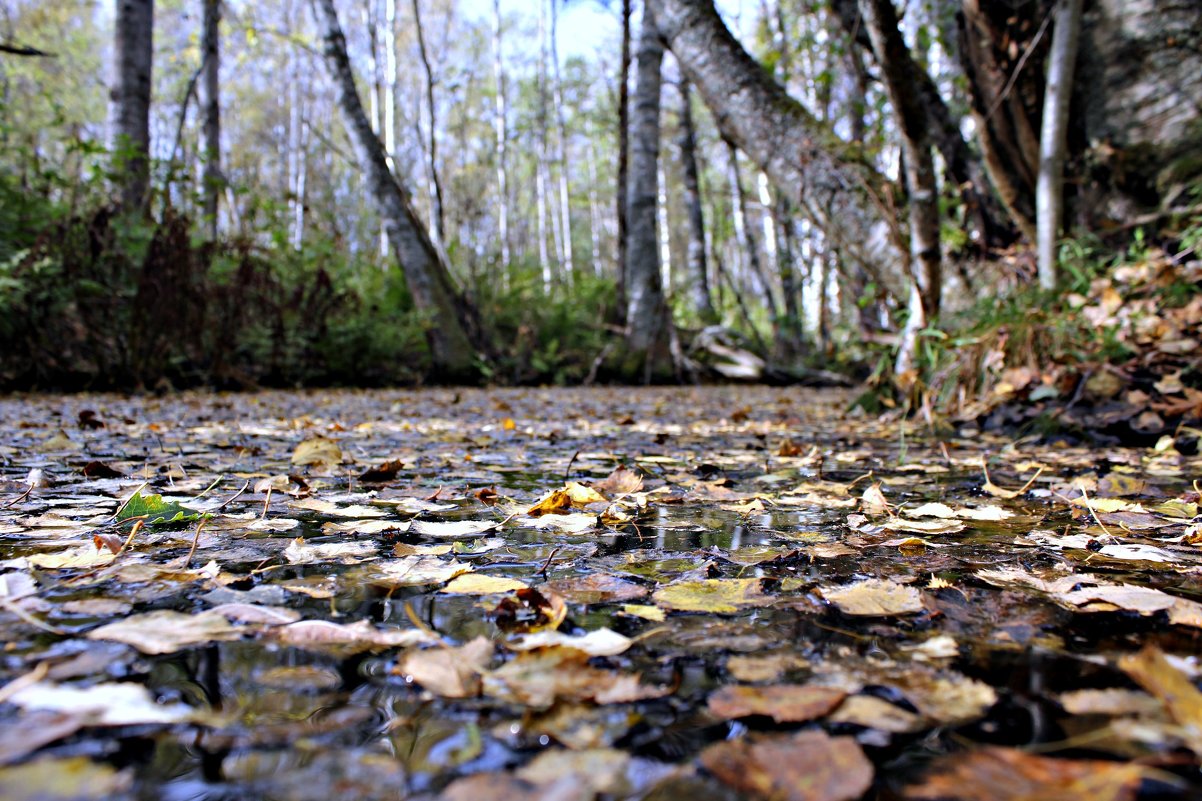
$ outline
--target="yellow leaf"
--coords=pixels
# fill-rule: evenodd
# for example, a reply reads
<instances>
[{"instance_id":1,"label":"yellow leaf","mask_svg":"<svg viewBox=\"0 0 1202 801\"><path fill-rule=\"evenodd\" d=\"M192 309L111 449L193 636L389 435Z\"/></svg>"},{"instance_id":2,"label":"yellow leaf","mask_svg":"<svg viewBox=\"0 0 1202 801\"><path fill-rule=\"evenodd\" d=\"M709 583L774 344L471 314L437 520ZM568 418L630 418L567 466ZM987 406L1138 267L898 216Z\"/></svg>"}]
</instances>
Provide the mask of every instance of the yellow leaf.
<instances>
[{"instance_id":1,"label":"yellow leaf","mask_svg":"<svg viewBox=\"0 0 1202 801\"><path fill-rule=\"evenodd\" d=\"M342 460L342 453L337 443L330 439L323 437L315 437L299 443L295 449L291 458L293 464L305 466L332 465L339 464Z\"/></svg>"},{"instance_id":2,"label":"yellow leaf","mask_svg":"<svg viewBox=\"0 0 1202 801\"><path fill-rule=\"evenodd\" d=\"M528 585L518 580L503 577L487 575L473 572L457 576L444 587L441 592L451 594L476 595L484 595L505 593L526 588Z\"/></svg>"},{"instance_id":3,"label":"yellow leaf","mask_svg":"<svg viewBox=\"0 0 1202 801\"><path fill-rule=\"evenodd\" d=\"M607 499L594 489L583 485L577 482L568 482L565 486L563 491L567 493L573 505L584 507L592 503L605 502Z\"/></svg>"},{"instance_id":4,"label":"yellow leaf","mask_svg":"<svg viewBox=\"0 0 1202 801\"><path fill-rule=\"evenodd\" d=\"M568 510L572 504L571 496L566 491L557 489L545 496L527 510L526 514L535 517L546 514L558 514Z\"/></svg>"}]
</instances>

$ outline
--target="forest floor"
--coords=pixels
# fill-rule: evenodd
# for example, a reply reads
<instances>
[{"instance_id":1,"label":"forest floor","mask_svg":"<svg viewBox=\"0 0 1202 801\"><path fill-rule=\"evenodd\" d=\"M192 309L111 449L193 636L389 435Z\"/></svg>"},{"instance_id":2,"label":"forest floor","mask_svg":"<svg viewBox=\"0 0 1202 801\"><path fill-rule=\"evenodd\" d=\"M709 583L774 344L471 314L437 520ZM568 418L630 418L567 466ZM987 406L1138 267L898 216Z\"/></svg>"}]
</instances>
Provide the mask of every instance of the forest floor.
<instances>
[{"instance_id":1,"label":"forest floor","mask_svg":"<svg viewBox=\"0 0 1202 801\"><path fill-rule=\"evenodd\" d=\"M987 434L970 427L937 435L917 423L849 415L850 393L756 387L203 394L28 396L0 400L0 560L0 798L355 799L411 797L457 799L875 799L1198 798L1201 734L1202 529L1197 512L1202 461L1164 443L1144 449L1088 447Z\"/></svg>"}]
</instances>

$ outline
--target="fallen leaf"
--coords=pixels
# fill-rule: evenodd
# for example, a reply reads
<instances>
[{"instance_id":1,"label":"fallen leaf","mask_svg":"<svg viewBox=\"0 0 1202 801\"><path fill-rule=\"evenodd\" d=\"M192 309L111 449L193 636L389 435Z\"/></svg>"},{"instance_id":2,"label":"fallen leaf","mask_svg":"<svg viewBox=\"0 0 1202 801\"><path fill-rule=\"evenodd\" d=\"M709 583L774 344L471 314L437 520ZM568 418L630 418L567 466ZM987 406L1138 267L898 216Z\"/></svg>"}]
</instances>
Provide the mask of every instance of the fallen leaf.
<instances>
[{"instance_id":1,"label":"fallen leaf","mask_svg":"<svg viewBox=\"0 0 1202 801\"><path fill-rule=\"evenodd\" d=\"M61 758L48 757L0 770L0 798L10 801L105 801L114 798L127 798L135 779L132 770L128 769L118 772L108 764L94 762L83 756Z\"/></svg>"},{"instance_id":2,"label":"fallen leaf","mask_svg":"<svg viewBox=\"0 0 1202 801\"><path fill-rule=\"evenodd\" d=\"M442 583L472 571L472 566L453 559L445 561L433 556L410 555L400 559L376 562L365 568L363 579L377 585L396 587Z\"/></svg>"},{"instance_id":3,"label":"fallen leaf","mask_svg":"<svg viewBox=\"0 0 1202 801\"><path fill-rule=\"evenodd\" d=\"M562 490L567 493L573 506L583 507L593 503L602 503L608 500L594 488L585 486L577 482L567 482Z\"/></svg>"},{"instance_id":4,"label":"fallen leaf","mask_svg":"<svg viewBox=\"0 0 1202 801\"><path fill-rule=\"evenodd\" d=\"M1148 644L1139 653L1125 655L1119 659L1119 667L1149 693L1161 701L1169 715L1179 726L1181 738L1196 755L1202 756L1202 693L1195 686L1192 680L1170 662L1156 645Z\"/></svg>"},{"instance_id":5,"label":"fallen leaf","mask_svg":"<svg viewBox=\"0 0 1202 801\"><path fill-rule=\"evenodd\" d=\"M375 543L365 542L326 543L311 545L302 537L294 538L282 553L288 562L294 564L306 564L318 562L335 562L341 564L354 564L377 557Z\"/></svg>"},{"instance_id":6,"label":"fallen leaf","mask_svg":"<svg viewBox=\"0 0 1202 801\"><path fill-rule=\"evenodd\" d=\"M291 457L291 463L296 465L326 467L335 466L342 462L343 455L339 446L336 441L323 437L316 437L302 441L296 446Z\"/></svg>"},{"instance_id":7,"label":"fallen leaf","mask_svg":"<svg viewBox=\"0 0 1202 801\"><path fill-rule=\"evenodd\" d=\"M640 599L649 594L650 590L643 586L609 573L590 573L586 575L555 580L542 586L562 596L571 603L594 604L620 602Z\"/></svg>"},{"instance_id":8,"label":"fallen leaf","mask_svg":"<svg viewBox=\"0 0 1202 801\"><path fill-rule=\"evenodd\" d=\"M936 759L930 776L923 782L906 788L905 797L911 799L955 799L965 801L1056 801L1060 799L1088 799L1092 801L1132 801L1147 769L1137 764L1053 758L1025 753L1016 749L987 746L965 754L956 754Z\"/></svg>"},{"instance_id":9,"label":"fallen leaf","mask_svg":"<svg viewBox=\"0 0 1202 801\"><path fill-rule=\"evenodd\" d=\"M482 595L505 593L527 588L524 582L514 579L474 572L456 576L444 587L439 591L447 594Z\"/></svg>"},{"instance_id":10,"label":"fallen leaf","mask_svg":"<svg viewBox=\"0 0 1202 801\"><path fill-rule=\"evenodd\" d=\"M638 492L643 489L643 479L637 472L623 465L619 465L604 479L592 484L593 488L608 497L612 498Z\"/></svg>"},{"instance_id":11,"label":"fallen leaf","mask_svg":"<svg viewBox=\"0 0 1202 801\"><path fill-rule=\"evenodd\" d=\"M544 647L563 646L572 648L594 656L614 656L622 653L629 649L633 643L631 639L608 628L601 628L582 635L570 635L555 631L546 630L523 635L505 643L506 648L516 651L527 651Z\"/></svg>"},{"instance_id":12,"label":"fallen leaf","mask_svg":"<svg viewBox=\"0 0 1202 801\"><path fill-rule=\"evenodd\" d=\"M240 639L248 630L234 626L220 613L209 611L192 615L169 610L160 610L129 617L100 627L91 631L86 635L89 639L121 642L130 645L147 654L159 654L172 653L191 646L213 642Z\"/></svg>"},{"instance_id":13,"label":"fallen leaf","mask_svg":"<svg viewBox=\"0 0 1202 801\"><path fill-rule=\"evenodd\" d=\"M527 509L524 513L532 518L547 514L560 514L570 509L572 505L572 499L568 492L558 489L549 493Z\"/></svg>"},{"instance_id":14,"label":"fallen leaf","mask_svg":"<svg viewBox=\"0 0 1202 801\"><path fill-rule=\"evenodd\" d=\"M406 653L392 672L415 682L436 695L451 698L465 698L479 695L481 686L480 677L485 672L494 652L494 644L486 637L478 637L459 647L435 647Z\"/></svg>"},{"instance_id":15,"label":"fallen leaf","mask_svg":"<svg viewBox=\"0 0 1202 801\"><path fill-rule=\"evenodd\" d=\"M491 531L497 528L498 524L494 522L469 520L445 522L437 522L414 520L410 525L410 531L421 536L437 538L465 538L476 537L483 533Z\"/></svg>"},{"instance_id":16,"label":"fallen leaf","mask_svg":"<svg viewBox=\"0 0 1202 801\"><path fill-rule=\"evenodd\" d=\"M541 709L549 708L556 700L589 701L599 704L622 703L661 697L669 692L670 688L641 684L638 674L629 674L592 667L588 664L589 654L572 648L552 647L520 653L500 668L486 674L483 681L484 693L500 700Z\"/></svg>"},{"instance_id":17,"label":"fallen leaf","mask_svg":"<svg viewBox=\"0 0 1202 801\"><path fill-rule=\"evenodd\" d=\"M436 640L435 636L421 629L376 629L367 619L349 624L342 624L321 620L304 620L269 630L268 636L282 644L300 647L352 652L399 647L407 647L428 643Z\"/></svg>"},{"instance_id":18,"label":"fallen leaf","mask_svg":"<svg viewBox=\"0 0 1202 801\"><path fill-rule=\"evenodd\" d=\"M928 727L921 716L890 703L878 697L869 695L854 695L847 698L827 719L831 723L849 724L891 733L907 733L920 731Z\"/></svg>"},{"instance_id":19,"label":"fallen leaf","mask_svg":"<svg viewBox=\"0 0 1202 801\"><path fill-rule=\"evenodd\" d=\"M768 737L754 741L740 740L721 742L707 747L699 756L700 763L724 784L753 797L783 801L852 801L861 797L871 786L874 773L872 766L855 740L849 737L831 737L821 730L806 730L792 736Z\"/></svg>"},{"instance_id":20,"label":"fallen leaf","mask_svg":"<svg viewBox=\"0 0 1202 801\"><path fill-rule=\"evenodd\" d=\"M900 584L886 579L866 579L861 581L839 587L821 588L822 595L845 614L853 616L888 616L914 614L924 611L921 593L912 586Z\"/></svg>"},{"instance_id":21,"label":"fallen leaf","mask_svg":"<svg viewBox=\"0 0 1202 801\"><path fill-rule=\"evenodd\" d=\"M710 712L719 718L732 719L756 715L769 717L778 723L808 721L825 716L841 703L847 694L841 689L812 685L791 685L745 686L725 686L710 695L707 703Z\"/></svg>"},{"instance_id":22,"label":"fallen leaf","mask_svg":"<svg viewBox=\"0 0 1202 801\"><path fill-rule=\"evenodd\" d=\"M763 593L761 580L756 578L744 579L709 579L676 583L656 590L652 597L655 602L666 609L690 612L706 612L720 614L732 614L745 607L768 605L773 599Z\"/></svg>"},{"instance_id":23,"label":"fallen leaf","mask_svg":"<svg viewBox=\"0 0 1202 801\"><path fill-rule=\"evenodd\" d=\"M183 703L159 704L145 686L129 682L103 682L84 687L47 681L41 681L21 689L11 695L8 701L24 709L54 711L76 715L89 726L120 726L150 724L172 724L191 720L196 717L195 710Z\"/></svg>"},{"instance_id":24,"label":"fallen leaf","mask_svg":"<svg viewBox=\"0 0 1202 801\"><path fill-rule=\"evenodd\" d=\"M54 553L46 553L32 554L26 558L28 563L32 566L44 569L83 569L101 566L112 563L115 558L115 554L109 550L96 547L92 542L77 547Z\"/></svg>"}]
</instances>

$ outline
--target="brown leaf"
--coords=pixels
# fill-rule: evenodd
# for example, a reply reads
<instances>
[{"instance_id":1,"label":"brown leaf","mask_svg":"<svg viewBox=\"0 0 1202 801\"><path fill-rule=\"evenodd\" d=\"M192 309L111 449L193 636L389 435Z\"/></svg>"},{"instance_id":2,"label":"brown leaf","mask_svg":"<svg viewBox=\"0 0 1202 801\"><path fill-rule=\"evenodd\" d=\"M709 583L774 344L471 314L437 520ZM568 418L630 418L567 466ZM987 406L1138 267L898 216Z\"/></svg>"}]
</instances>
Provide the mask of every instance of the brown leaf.
<instances>
[{"instance_id":1,"label":"brown leaf","mask_svg":"<svg viewBox=\"0 0 1202 801\"><path fill-rule=\"evenodd\" d=\"M562 596L569 602L585 604L593 604L631 601L643 598L649 593L649 589L638 584L608 573L591 573L583 576L576 576L549 582L543 586L547 589Z\"/></svg>"},{"instance_id":2,"label":"brown leaf","mask_svg":"<svg viewBox=\"0 0 1202 801\"><path fill-rule=\"evenodd\" d=\"M778 723L791 722L803 722L825 716L841 703L847 694L841 689L812 685L774 685L770 686L727 686L710 695L708 701L708 706L711 713L726 720L757 715L770 717Z\"/></svg>"},{"instance_id":3,"label":"brown leaf","mask_svg":"<svg viewBox=\"0 0 1202 801\"><path fill-rule=\"evenodd\" d=\"M82 470L83 475L88 478L101 479L105 479L118 478L124 476L122 472L113 468L107 464L96 460L87 463Z\"/></svg>"},{"instance_id":4,"label":"brown leaf","mask_svg":"<svg viewBox=\"0 0 1202 801\"><path fill-rule=\"evenodd\" d=\"M529 632L557 629L566 617L567 608L563 598L553 592L544 593L532 588L519 589L514 595L501 600L490 614L498 628L508 633Z\"/></svg>"},{"instance_id":5,"label":"brown leaf","mask_svg":"<svg viewBox=\"0 0 1202 801\"><path fill-rule=\"evenodd\" d=\"M1088 799L1092 801L1132 801L1146 770L1139 765L1090 760L1070 760L1031 755L1015 749L987 747L971 753L951 755L937 761L933 774L921 783L905 789L905 797L911 799L954 799L958 801L1058 801L1062 799Z\"/></svg>"},{"instance_id":6,"label":"brown leaf","mask_svg":"<svg viewBox=\"0 0 1202 801\"><path fill-rule=\"evenodd\" d=\"M854 739L847 737L831 737L821 730L807 730L790 737L773 737L751 742L744 740L717 743L705 749L700 756L701 764L721 781L741 793L776 801L850 801L860 798L871 786L874 773L872 765Z\"/></svg>"},{"instance_id":7,"label":"brown leaf","mask_svg":"<svg viewBox=\"0 0 1202 801\"><path fill-rule=\"evenodd\" d=\"M592 701L599 704L624 703L666 695L671 688L641 684L638 674L629 674L592 667L587 653L569 647L550 647L522 653L500 668L486 674L483 681L484 692L495 698L544 710L558 700L571 701Z\"/></svg>"},{"instance_id":8,"label":"brown leaf","mask_svg":"<svg viewBox=\"0 0 1202 801\"><path fill-rule=\"evenodd\" d=\"M619 465L604 479L592 484L593 489L609 497L619 496L637 492L643 488L643 479L638 473L623 465Z\"/></svg>"},{"instance_id":9,"label":"brown leaf","mask_svg":"<svg viewBox=\"0 0 1202 801\"><path fill-rule=\"evenodd\" d=\"M418 683L424 688L437 695L450 698L474 697L480 693L480 678L492 657L494 649L493 643L485 637L478 637L460 647L438 647L407 653L392 671Z\"/></svg>"},{"instance_id":10,"label":"brown leaf","mask_svg":"<svg viewBox=\"0 0 1202 801\"><path fill-rule=\"evenodd\" d=\"M1154 645L1148 644L1138 654L1122 656L1118 666L1138 684L1161 701L1169 715L1181 728L1181 738L1195 754L1202 756L1202 693L1194 685L1189 677L1170 663L1161 650Z\"/></svg>"},{"instance_id":11,"label":"brown leaf","mask_svg":"<svg viewBox=\"0 0 1202 801\"><path fill-rule=\"evenodd\" d=\"M385 483L393 481L399 472L404 467L404 463L399 460L389 460L360 474L359 480L365 483Z\"/></svg>"}]
</instances>

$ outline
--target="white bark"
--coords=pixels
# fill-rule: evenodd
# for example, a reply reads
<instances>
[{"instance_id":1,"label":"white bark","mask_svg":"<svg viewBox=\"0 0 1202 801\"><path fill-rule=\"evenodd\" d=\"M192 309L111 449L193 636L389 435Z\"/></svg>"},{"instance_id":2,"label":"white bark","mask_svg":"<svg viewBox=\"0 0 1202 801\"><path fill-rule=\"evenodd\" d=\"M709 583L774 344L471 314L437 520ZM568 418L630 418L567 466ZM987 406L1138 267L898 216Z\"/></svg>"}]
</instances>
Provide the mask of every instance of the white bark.
<instances>
[{"instance_id":1,"label":"white bark","mask_svg":"<svg viewBox=\"0 0 1202 801\"><path fill-rule=\"evenodd\" d=\"M203 120L201 151L203 170L201 179L203 224L209 239L213 240L217 238L219 201L222 186L220 130L220 96L219 92L220 50L219 40L220 0L203 0L201 55L203 67L200 85L200 107Z\"/></svg>"},{"instance_id":2,"label":"white bark","mask_svg":"<svg viewBox=\"0 0 1202 801\"><path fill-rule=\"evenodd\" d=\"M551 79L558 137L558 157L560 168L558 185L560 212L560 224L562 231L562 246L561 257L564 270L570 277L574 270L573 245L570 210L569 169L567 142L567 129L557 42L558 28L557 0L549 0L551 9L550 50L552 69Z\"/></svg>"},{"instance_id":3,"label":"white bark","mask_svg":"<svg viewBox=\"0 0 1202 801\"><path fill-rule=\"evenodd\" d=\"M313 0L314 17L323 40L325 62L335 85L337 100L361 165L370 195L376 206L418 311L428 317L428 336L434 368L445 378L466 377L474 373L476 355L468 332L475 327L472 312L459 295L447 267L411 206L408 194L390 170L380 141L374 132L358 92L333 0Z\"/></svg>"},{"instance_id":4,"label":"white bark","mask_svg":"<svg viewBox=\"0 0 1202 801\"><path fill-rule=\"evenodd\" d=\"M509 194L508 190L506 98L502 56L502 18L499 0L493 0L493 63L495 83L494 123L495 137L495 153L497 184L497 204L498 236L500 243L501 265L503 273L507 275L511 257L509 238Z\"/></svg>"},{"instance_id":5,"label":"white bark","mask_svg":"<svg viewBox=\"0 0 1202 801\"><path fill-rule=\"evenodd\" d=\"M1056 249L1063 212L1063 175L1070 101L1080 28L1083 0L1059 0L1057 7L1052 41L1048 58L1049 62L1040 137L1040 159L1036 190L1036 214L1038 273L1041 287L1048 290L1054 289L1057 281Z\"/></svg>"}]
</instances>

